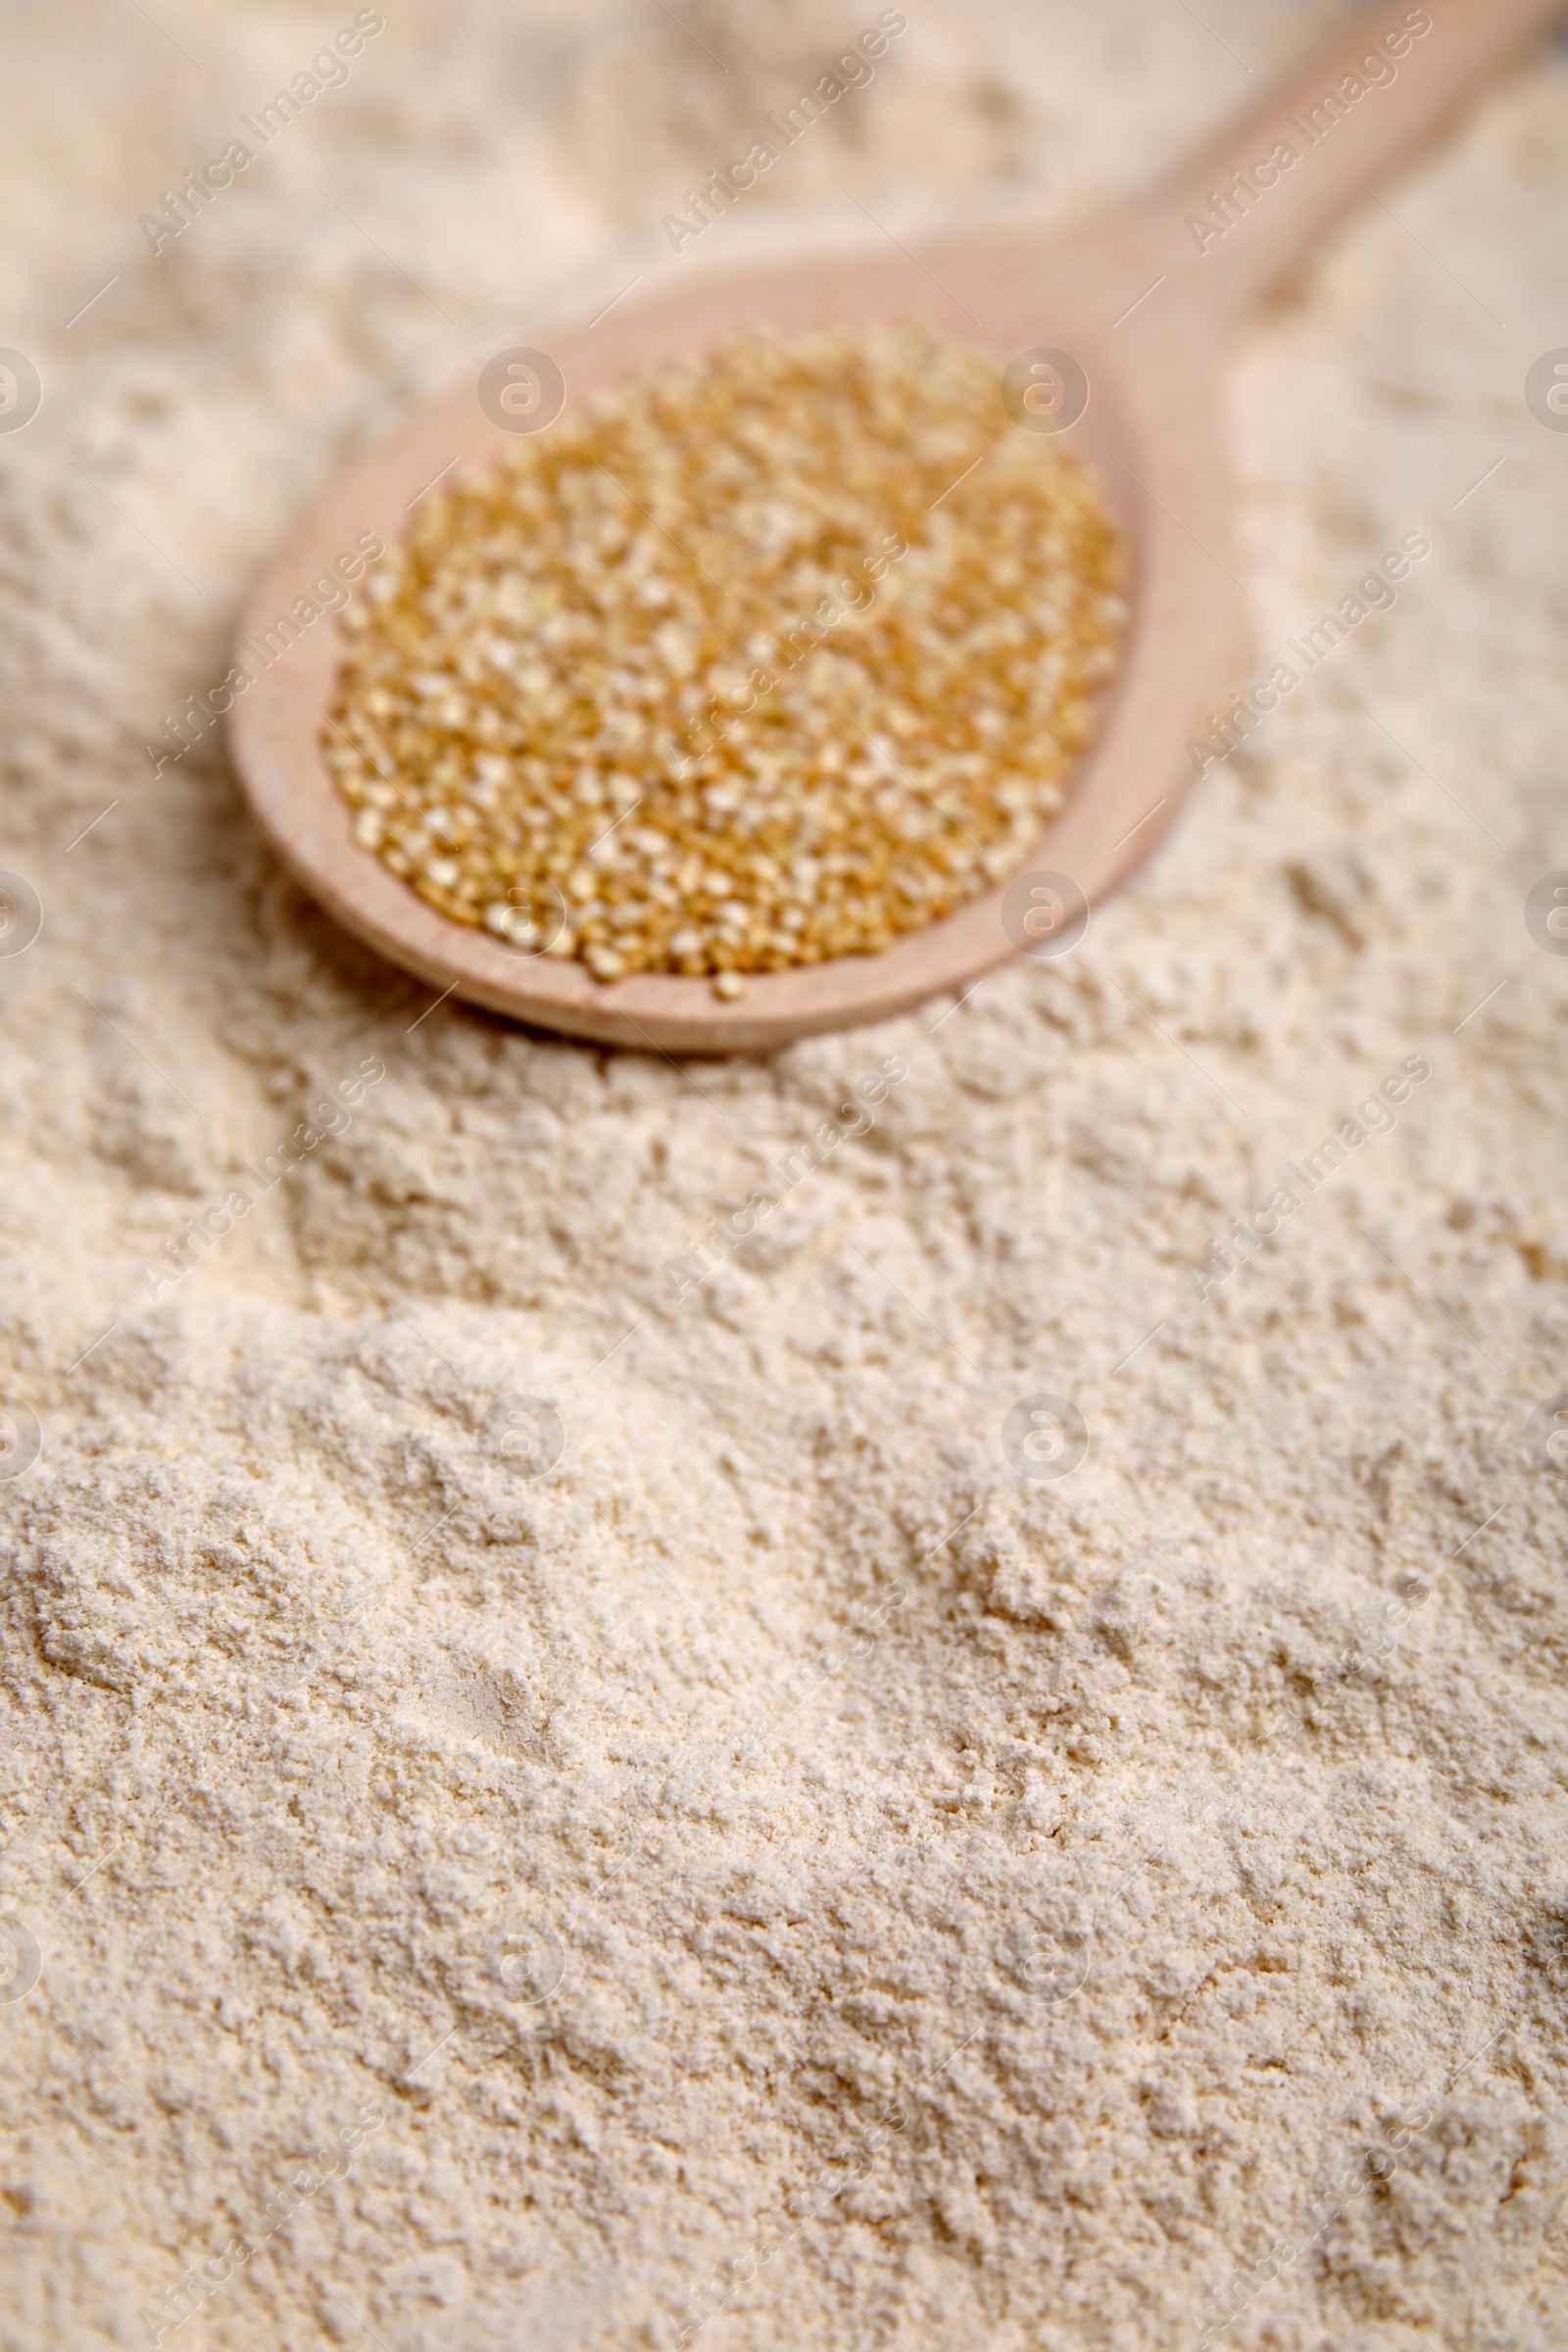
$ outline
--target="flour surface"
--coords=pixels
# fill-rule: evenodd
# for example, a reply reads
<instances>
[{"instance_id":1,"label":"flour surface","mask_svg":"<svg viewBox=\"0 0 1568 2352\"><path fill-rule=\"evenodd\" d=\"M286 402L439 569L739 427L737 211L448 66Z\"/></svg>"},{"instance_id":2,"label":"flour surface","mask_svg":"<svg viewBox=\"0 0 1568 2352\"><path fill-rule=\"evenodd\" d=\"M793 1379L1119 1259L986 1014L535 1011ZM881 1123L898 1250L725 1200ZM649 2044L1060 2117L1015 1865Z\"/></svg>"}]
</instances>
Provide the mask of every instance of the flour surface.
<instances>
[{"instance_id":1,"label":"flour surface","mask_svg":"<svg viewBox=\"0 0 1568 2352\"><path fill-rule=\"evenodd\" d=\"M1526 929L1526 894L1567 861L1562 437L1526 411L1525 369L1563 338L1568 78L1549 57L1499 87L1449 150L1362 215L1244 341L1231 379L1256 675L1414 533L1429 553L1198 790L1175 835L1073 951L883 1029L688 1069L525 1036L425 992L355 949L283 879L247 821L215 733L151 773L169 717L222 677L237 599L299 504L416 399L653 274L875 235L852 196L896 234L1015 207L1069 211L1134 185L1250 95L1323 12L936 0L732 213L675 253L661 220L876 12L687 0L681 9L410 1L180 234L153 252L137 222L350 22L277 4L99 12L66 0L6 10L0 334L40 368L44 408L0 449L7 868L38 891L43 933L1 966L6 1391L40 1416L38 1460L0 1488L0 2348L430 2352L1559 2352L1568 2299L1567 1492L1526 1442L1534 1410L1568 1388L1562 1083L1568 967ZM701 1280L671 1279L706 1237L881 1071L873 1114ZM1002 1449L1004 1416L1031 1396L1072 1399L1091 1441L1070 1476L1026 1484ZM1264 1245L1216 1250L1352 1121L1357 1139ZM181 1235L239 1191L250 1203L176 1275Z\"/></svg>"}]
</instances>

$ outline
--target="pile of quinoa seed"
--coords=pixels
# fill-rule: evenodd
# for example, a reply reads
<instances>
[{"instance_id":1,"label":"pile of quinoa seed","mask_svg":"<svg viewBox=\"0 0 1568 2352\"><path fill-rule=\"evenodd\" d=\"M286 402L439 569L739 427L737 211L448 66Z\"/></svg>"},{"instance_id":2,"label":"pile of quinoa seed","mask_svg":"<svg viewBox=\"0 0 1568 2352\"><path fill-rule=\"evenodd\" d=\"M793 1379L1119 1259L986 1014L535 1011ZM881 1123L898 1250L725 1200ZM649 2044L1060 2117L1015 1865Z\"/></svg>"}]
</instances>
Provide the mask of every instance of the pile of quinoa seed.
<instances>
[{"instance_id":1,"label":"pile of quinoa seed","mask_svg":"<svg viewBox=\"0 0 1568 2352\"><path fill-rule=\"evenodd\" d=\"M324 753L355 813L354 836L447 917L486 927L513 950L579 956L601 981L638 970L711 975L720 995L740 994L747 974L880 950L1015 871L1061 796L1061 772L1086 740L1123 617L1118 538L1090 473L1054 440L1010 421L989 358L911 326L780 343L755 336L631 384L433 492L345 621L349 637Z\"/></svg>"}]
</instances>

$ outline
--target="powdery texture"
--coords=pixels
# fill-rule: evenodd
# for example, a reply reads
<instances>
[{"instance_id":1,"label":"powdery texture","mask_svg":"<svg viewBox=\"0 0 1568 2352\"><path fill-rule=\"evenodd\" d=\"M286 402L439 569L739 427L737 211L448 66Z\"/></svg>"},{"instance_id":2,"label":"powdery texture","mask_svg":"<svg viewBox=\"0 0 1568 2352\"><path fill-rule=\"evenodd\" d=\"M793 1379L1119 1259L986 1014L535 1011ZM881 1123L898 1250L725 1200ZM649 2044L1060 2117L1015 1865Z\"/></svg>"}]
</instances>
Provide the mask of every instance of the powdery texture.
<instances>
[{"instance_id":1,"label":"powdery texture","mask_svg":"<svg viewBox=\"0 0 1568 2352\"><path fill-rule=\"evenodd\" d=\"M1559 1088L1568 971L1524 930L1525 892L1568 857L1561 812L1561 457L1517 397L1525 365L1559 338L1568 92L1549 64L1498 93L1454 150L1359 220L1239 358L1242 541L1260 664L1414 528L1434 554L1201 789L1173 841L1072 954L884 1029L690 1070L527 1037L430 998L355 950L277 876L210 741L149 782L140 740L221 671L235 599L291 508L412 397L515 340L530 299L596 308L657 252L659 215L845 31L824 7L753 15L681 11L730 74L657 13L409 9L174 246L137 249L134 217L319 44L322 24L277 7L179 12L200 77L144 17L15 10L5 186L35 231L5 246L7 332L43 369L47 408L0 452L11 825L5 858L42 893L44 936L1 968L6 1208L24 1245L5 1307L12 1379L45 1420L42 1457L6 1491L4 1910L37 1937L43 1974L2 2016L6 2352L147 2344L494 2352L701 2343L1068 2352L1194 2346L1223 2296L1237 2352L1544 2352L1562 2341L1567 1928L1562 1490L1524 1451L1526 1414L1568 1383ZM905 236L952 209L1084 201L1136 180L1252 86L1187 12L935 8L710 245L868 234L839 180ZM1251 1262L1199 1302L1187 1269L1406 1055L1434 1073ZM887 1055L908 1063L874 1123L678 1303L663 1271ZM136 1269L370 1054L387 1077L156 1304ZM1093 1445L1068 1481L1025 1488L999 1449L1003 1413L1039 1391L1076 1397ZM493 1397L554 1397L567 1448L548 1479L518 1478L483 1434ZM1216 30L1262 74L1305 30L1298 19L1212 0ZM166 2298L240 2234L254 2251L191 2319Z\"/></svg>"}]
</instances>

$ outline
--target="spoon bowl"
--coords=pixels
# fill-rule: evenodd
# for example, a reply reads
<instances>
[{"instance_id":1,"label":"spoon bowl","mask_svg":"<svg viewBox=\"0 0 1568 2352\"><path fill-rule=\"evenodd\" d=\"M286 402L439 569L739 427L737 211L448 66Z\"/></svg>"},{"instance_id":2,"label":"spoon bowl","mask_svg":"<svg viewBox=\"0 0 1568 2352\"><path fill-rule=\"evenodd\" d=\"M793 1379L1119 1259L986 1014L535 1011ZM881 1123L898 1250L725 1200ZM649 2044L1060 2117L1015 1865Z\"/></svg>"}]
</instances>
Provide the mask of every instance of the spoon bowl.
<instances>
[{"instance_id":1,"label":"spoon bowl","mask_svg":"<svg viewBox=\"0 0 1568 2352\"><path fill-rule=\"evenodd\" d=\"M1001 429L1008 429L1001 380L1010 362L1047 352L1076 363L1089 396L1041 418L1094 468L1126 541L1129 613L1117 673L1102 698L1097 735L1064 777L1065 801L1019 870L1067 880L1092 908L1152 850L1206 762L1193 742L1209 740L1245 654L1245 592L1228 546L1232 498L1224 425L1223 351L1233 321L1368 181L1415 151L1475 87L1481 72L1554 11L1546 0L1464 0L1435 28L1419 8L1375 9L1155 194L1061 229L990 224L907 250L891 238L867 253L802 258L743 272L679 271L658 291L546 339L571 407L671 362L693 362L743 330L792 339L813 331L916 320L995 356ZM875 953L750 975L742 997L720 1001L708 978L642 972L602 984L576 959L521 955L437 912L352 837L352 813L325 762L321 739L342 654L338 633L288 616L346 551L400 539L418 501L455 467L496 461L511 444L470 378L341 470L307 510L258 578L241 615L233 665L250 680L231 705L230 743L252 808L291 872L351 933L432 986L535 1026L612 1045L687 1054L767 1050L804 1034L888 1018L941 992L959 992L1017 952L1052 954L1068 933L1028 939L1008 913L1016 876ZM1301 111L1350 77L1362 88L1310 143ZM1298 156L1267 179L1260 163L1284 144ZM1368 79L1373 55L1393 79Z\"/></svg>"}]
</instances>

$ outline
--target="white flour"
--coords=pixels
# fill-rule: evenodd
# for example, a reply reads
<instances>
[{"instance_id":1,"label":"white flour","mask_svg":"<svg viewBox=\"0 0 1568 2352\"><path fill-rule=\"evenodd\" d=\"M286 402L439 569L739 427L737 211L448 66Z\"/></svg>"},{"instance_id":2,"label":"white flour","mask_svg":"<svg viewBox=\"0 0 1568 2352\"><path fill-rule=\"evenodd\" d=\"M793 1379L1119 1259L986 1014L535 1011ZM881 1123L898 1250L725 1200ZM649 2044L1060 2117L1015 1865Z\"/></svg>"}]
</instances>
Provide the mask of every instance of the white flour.
<instances>
[{"instance_id":1,"label":"white flour","mask_svg":"<svg viewBox=\"0 0 1568 2352\"><path fill-rule=\"evenodd\" d=\"M1063 961L1006 971L958 1009L689 1072L527 1037L445 1004L360 953L277 876L210 735L154 780L141 744L217 676L250 569L318 480L420 394L656 268L695 270L791 240L872 235L840 182L899 233L991 204L1077 205L1138 180L1252 90L1302 34L1298 16L1230 0L1204 10L923 6L876 73L691 252L661 247L661 215L863 21L821 5L603 10L400 7L337 87L155 257L135 226L147 200L348 20L276 7L91 14L69 2L9 10L3 339L38 365L46 405L0 452L9 821L1 861L40 893L43 936L1 966L9 1389L43 1420L39 1460L6 1487L1 1898L15 1999L1 2009L5 2352L146 2345L497 2352L671 2345L1140 2352L1217 2341L1250 2352L1549 2352L1563 2341L1567 2216L1564 1490L1526 1451L1526 1416L1568 1385L1560 1082L1568 969L1526 932L1525 894L1568 857L1562 803L1562 461L1518 395L1526 367L1562 338L1568 84L1552 64L1500 90L1452 151L1368 212L1241 351L1233 379L1257 671L1411 530L1433 553L1201 787L1172 843ZM665 1271L889 1055L908 1064L868 1126L692 1285ZM1433 1074L1201 1301L1189 1272L1411 1055ZM153 1300L139 1274L370 1056L387 1076ZM998 1444L1004 1413L1039 1393L1076 1400L1091 1447L1070 1478L1025 1486Z\"/></svg>"}]
</instances>

